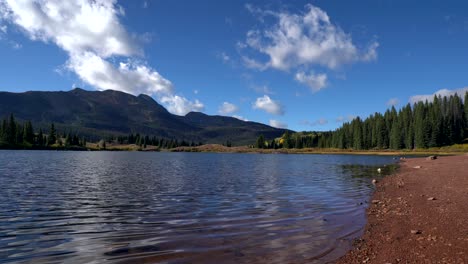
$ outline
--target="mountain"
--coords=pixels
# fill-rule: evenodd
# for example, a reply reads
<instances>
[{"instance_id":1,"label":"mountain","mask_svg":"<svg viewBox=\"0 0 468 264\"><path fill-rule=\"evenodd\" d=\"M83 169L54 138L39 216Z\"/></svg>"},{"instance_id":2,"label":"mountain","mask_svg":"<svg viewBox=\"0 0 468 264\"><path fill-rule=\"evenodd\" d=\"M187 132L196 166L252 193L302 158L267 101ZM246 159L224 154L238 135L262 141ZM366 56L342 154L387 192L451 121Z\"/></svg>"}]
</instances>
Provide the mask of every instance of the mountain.
<instances>
[{"instance_id":1,"label":"mountain","mask_svg":"<svg viewBox=\"0 0 468 264\"><path fill-rule=\"evenodd\" d=\"M149 96L145 95L134 96L126 93L112 90L100 91L88 91L78 88L67 92L59 91L48 92L32 91L22 93L0 92L0 117L5 117L13 113L16 118L23 121L30 120L36 128L47 129L52 121L59 131L69 131L95 138L111 135L127 135L131 133L138 133L152 136L198 141L206 143L224 143L228 140L238 145L243 144L252 144L258 136L262 134L267 138L274 138L282 135L286 130L271 127L260 123L243 121L232 117L220 116L211 116L197 112L191 112L184 116L178 116L170 113L162 106Z\"/></svg>"}]
</instances>

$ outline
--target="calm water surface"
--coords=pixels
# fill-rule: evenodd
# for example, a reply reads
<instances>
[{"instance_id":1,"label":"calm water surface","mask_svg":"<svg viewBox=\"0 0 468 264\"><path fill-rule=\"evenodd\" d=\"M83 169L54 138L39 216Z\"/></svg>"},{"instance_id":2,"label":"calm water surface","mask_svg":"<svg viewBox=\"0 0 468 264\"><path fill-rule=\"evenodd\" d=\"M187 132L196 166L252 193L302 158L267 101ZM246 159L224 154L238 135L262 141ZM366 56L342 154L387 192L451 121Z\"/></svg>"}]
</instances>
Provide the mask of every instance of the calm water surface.
<instances>
[{"instance_id":1,"label":"calm water surface","mask_svg":"<svg viewBox=\"0 0 468 264\"><path fill-rule=\"evenodd\" d=\"M393 166L382 167L393 162L392 157L331 155L284 155L184 153L97 152L11 151L0 151L0 263L222 263L324 263L336 259L348 249L351 241L362 233L365 222L365 208L373 190L371 179L377 177L377 166L389 172Z\"/></svg>"}]
</instances>

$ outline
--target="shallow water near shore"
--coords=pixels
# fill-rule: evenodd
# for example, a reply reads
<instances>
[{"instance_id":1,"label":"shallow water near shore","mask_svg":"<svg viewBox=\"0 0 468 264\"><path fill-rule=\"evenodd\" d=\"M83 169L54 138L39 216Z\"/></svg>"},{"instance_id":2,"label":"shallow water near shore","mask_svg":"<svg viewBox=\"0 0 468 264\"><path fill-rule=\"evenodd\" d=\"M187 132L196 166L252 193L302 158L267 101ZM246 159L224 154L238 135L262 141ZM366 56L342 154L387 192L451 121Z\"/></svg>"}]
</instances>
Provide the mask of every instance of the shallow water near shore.
<instances>
[{"instance_id":1,"label":"shallow water near shore","mask_svg":"<svg viewBox=\"0 0 468 264\"><path fill-rule=\"evenodd\" d=\"M351 241L362 233L366 219L365 210L373 190L372 179L393 172L395 160L389 156L311 155L270 155L248 154L107 152L4 151L0 151L0 263L213 263L325 263L336 259L349 249ZM382 174L377 173L378 166L384 170Z\"/></svg>"}]
</instances>

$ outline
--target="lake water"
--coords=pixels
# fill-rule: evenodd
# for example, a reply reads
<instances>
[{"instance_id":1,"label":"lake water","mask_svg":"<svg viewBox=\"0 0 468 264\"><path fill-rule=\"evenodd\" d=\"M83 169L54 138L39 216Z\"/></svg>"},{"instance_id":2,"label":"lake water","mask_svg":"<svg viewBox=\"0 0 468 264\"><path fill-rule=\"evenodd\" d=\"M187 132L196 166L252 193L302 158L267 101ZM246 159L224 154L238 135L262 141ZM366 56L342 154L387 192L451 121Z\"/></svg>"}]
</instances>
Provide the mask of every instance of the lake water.
<instances>
[{"instance_id":1,"label":"lake water","mask_svg":"<svg viewBox=\"0 0 468 264\"><path fill-rule=\"evenodd\" d=\"M366 221L365 210L373 190L371 180L378 176L376 167L382 167L386 173L395 166L382 166L394 162L393 157L337 155L272 155L250 154L109 152L4 151L0 151L0 263L241 263L325 263L337 258L348 250L353 239L361 235Z\"/></svg>"}]
</instances>

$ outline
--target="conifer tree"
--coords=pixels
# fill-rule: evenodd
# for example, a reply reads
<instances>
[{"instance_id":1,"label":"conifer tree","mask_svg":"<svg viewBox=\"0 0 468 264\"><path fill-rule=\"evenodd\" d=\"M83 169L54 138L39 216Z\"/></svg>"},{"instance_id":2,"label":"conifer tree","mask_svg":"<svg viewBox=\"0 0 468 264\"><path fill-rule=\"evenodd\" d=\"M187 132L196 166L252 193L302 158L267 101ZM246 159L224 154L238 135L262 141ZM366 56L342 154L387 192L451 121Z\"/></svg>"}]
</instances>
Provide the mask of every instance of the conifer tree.
<instances>
[{"instance_id":1,"label":"conifer tree","mask_svg":"<svg viewBox=\"0 0 468 264\"><path fill-rule=\"evenodd\" d=\"M10 145L15 145L16 143L16 122L14 117L12 113L10 116L10 120L8 124L8 128L6 132L7 134L7 143Z\"/></svg>"},{"instance_id":2,"label":"conifer tree","mask_svg":"<svg viewBox=\"0 0 468 264\"><path fill-rule=\"evenodd\" d=\"M468 90L465 94L464 99L464 107L465 123L464 125L465 129L465 138L468 138Z\"/></svg>"},{"instance_id":3,"label":"conifer tree","mask_svg":"<svg viewBox=\"0 0 468 264\"><path fill-rule=\"evenodd\" d=\"M402 146L401 133L400 123L399 123L397 118L394 118L393 121L391 128L390 137L390 148L393 149L401 149Z\"/></svg>"},{"instance_id":4,"label":"conifer tree","mask_svg":"<svg viewBox=\"0 0 468 264\"><path fill-rule=\"evenodd\" d=\"M27 121L24 126L23 135L23 142L26 143L33 144L34 142L34 131L32 125L33 124L29 121Z\"/></svg>"},{"instance_id":5,"label":"conifer tree","mask_svg":"<svg viewBox=\"0 0 468 264\"><path fill-rule=\"evenodd\" d=\"M55 123L52 123L50 129L48 139L48 143L46 144L51 145L55 144L57 139L56 134L56 130L54 124Z\"/></svg>"},{"instance_id":6,"label":"conifer tree","mask_svg":"<svg viewBox=\"0 0 468 264\"><path fill-rule=\"evenodd\" d=\"M264 148L265 146L265 139L263 135L260 135L257 139L256 143L256 147L259 148Z\"/></svg>"}]
</instances>

